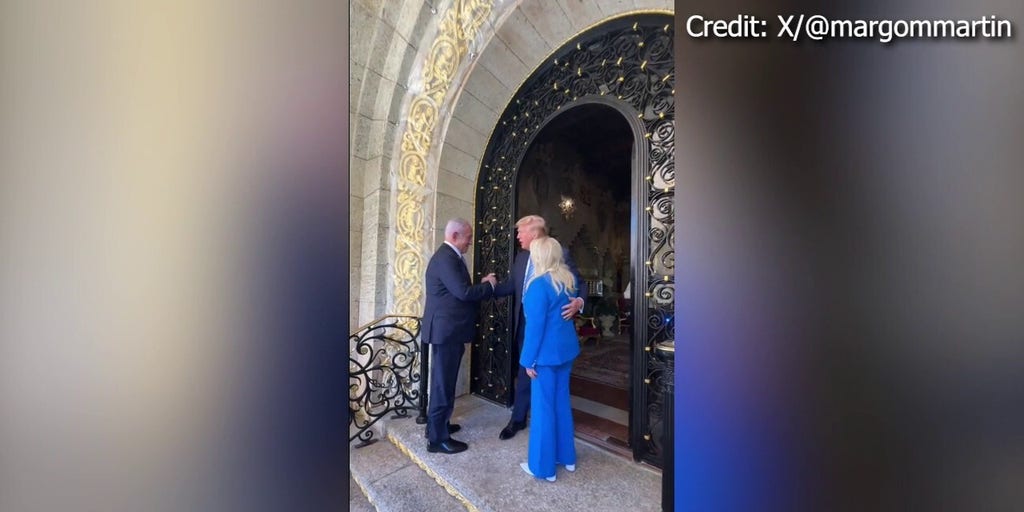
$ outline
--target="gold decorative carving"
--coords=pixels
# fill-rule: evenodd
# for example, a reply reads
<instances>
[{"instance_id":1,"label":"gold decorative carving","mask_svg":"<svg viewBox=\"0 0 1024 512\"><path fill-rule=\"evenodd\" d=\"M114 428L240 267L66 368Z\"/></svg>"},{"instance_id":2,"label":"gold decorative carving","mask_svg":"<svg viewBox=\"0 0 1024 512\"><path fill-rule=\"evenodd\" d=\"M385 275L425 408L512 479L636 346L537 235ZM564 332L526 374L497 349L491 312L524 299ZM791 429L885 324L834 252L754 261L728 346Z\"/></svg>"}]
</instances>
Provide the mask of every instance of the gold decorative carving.
<instances>
[{"instance_id":1,"label":"gold decorative carving","mask_svg":"<svg viewBox=\"0 0 1024 512\"><path fill-rule=\"evenodd\" d=\"M427 196L425 189L432 139L438 124L440 110L471 42L491 13L493 5L492 0L454 0L440 22L422 71L423 88L410 103L404 132L402 136L397 177L396 212L396 234L394 267L394 314L417 315L421 314L421 300L423 293L423 273L425 269L424 239L426 232L426 220L423 206Z\"/></svg>"}]
</instances>

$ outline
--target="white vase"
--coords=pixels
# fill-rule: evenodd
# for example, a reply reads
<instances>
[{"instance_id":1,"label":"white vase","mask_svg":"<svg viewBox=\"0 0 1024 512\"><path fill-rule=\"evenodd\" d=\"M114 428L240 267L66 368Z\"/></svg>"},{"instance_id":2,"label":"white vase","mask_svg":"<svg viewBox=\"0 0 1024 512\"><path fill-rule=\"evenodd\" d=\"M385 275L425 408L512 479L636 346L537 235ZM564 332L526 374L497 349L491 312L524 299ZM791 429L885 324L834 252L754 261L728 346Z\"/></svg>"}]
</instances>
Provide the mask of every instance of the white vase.
<instances>
[{"instance_id":1,"label":"white vase","mask_svg":"<svg viewBox=\"0 0 1024 512\"><path fill-rule=\"evenodd\" d=\"M612 330L616 317L612 315L602 315L598 317L600 325L602 329L602 336L609 337L614 336L614 332Z\"/></svg>"}]
</instances>

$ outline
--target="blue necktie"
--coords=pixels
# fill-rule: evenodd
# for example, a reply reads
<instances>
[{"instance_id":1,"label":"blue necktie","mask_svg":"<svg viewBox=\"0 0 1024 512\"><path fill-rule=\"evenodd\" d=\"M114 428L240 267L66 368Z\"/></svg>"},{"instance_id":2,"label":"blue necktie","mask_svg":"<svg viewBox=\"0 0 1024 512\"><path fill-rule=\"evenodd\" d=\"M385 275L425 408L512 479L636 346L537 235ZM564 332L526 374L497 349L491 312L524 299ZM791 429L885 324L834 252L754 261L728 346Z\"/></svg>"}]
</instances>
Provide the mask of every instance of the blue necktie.
<instances>
[{"instance_id":1,"label":"blue necktie","mask_svg":"<svg viewBox=\"0 0 1024 512\"><path fill-rule=\"evenodd\" d=\"M529 280L532 275L532 260L528 258L527 263L526 269L524 277L523 288L524 294L525 296L525 292L526 286Z\"/></svg>"}]
</instances>

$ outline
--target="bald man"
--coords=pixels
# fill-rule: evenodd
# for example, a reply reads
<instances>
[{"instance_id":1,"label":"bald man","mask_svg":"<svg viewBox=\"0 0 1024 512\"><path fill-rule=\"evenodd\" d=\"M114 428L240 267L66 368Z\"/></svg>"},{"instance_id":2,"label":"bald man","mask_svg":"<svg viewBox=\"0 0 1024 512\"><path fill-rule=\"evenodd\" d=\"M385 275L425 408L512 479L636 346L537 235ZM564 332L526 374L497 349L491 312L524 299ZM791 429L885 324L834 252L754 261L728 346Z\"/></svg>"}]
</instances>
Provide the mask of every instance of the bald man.
<instances>
[{"instance_id":1,"label":"bald man","mask_svg":"<svg viewBox=\"0 0 1024 512\"><path fill-rule=\"evenodd\" d=\"M454 406L456 381L465 347L476 336L476 321L480 301L492 296L496 281L494 274L490 274L474 285L464 256L471 244L473 236L470 224L462 219L452 219L446 225L444 242L430 259L425 274L426 298L421 335L424 342L432 345L427 421L428 452L452 454L467 450L468 444L449 437L461 427L449 422Z\"/></svg>"}]
</instances>

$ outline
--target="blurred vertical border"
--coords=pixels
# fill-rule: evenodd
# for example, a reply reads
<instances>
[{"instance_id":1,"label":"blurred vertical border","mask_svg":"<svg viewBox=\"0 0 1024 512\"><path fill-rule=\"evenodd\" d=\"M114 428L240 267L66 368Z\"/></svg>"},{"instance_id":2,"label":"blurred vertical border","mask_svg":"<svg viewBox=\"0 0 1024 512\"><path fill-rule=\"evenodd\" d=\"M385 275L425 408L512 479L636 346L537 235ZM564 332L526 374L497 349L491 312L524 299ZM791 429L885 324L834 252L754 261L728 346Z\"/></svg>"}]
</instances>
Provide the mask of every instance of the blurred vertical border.
<instances>
[{"instance_id":1,"label":"blurred vertical border","mask_svg":"<svg viewBox=\"0 0 1024 512\"><path fill-rule=\"evenodd\" d=\"M779 15L820 14L832 19L974 19L993 15L1012 20L1015 32L1024 21L1022 5L994 0L981 2L862 2L855 5L811 2L676 2L676 134L676 510L1018 510L1024 502L1020 477L1024 472L1024 388L1020 384L1024 369L1024 204L1015 197L1024 187L1024 149L1019 136L1024 126L1024 50L1017 35L1003 40L842 40L794 43L776 37ZM688 36L684 24L691 15L727 20L750 14L770 22L766 39L696 39Z\"/></svg>"},{"instance_id":2,"label":"blurred vertical border","mask_svg":"<svg viewBox=\"0 0 1024 512\"><path fill-rule=\"evenodd\" d=\"M347 488L348 200L348 2L222 1L99 2L6 2L0 5L0 280L0 510L311 510L345 508Z\"/></svg>"}]
</instances>

